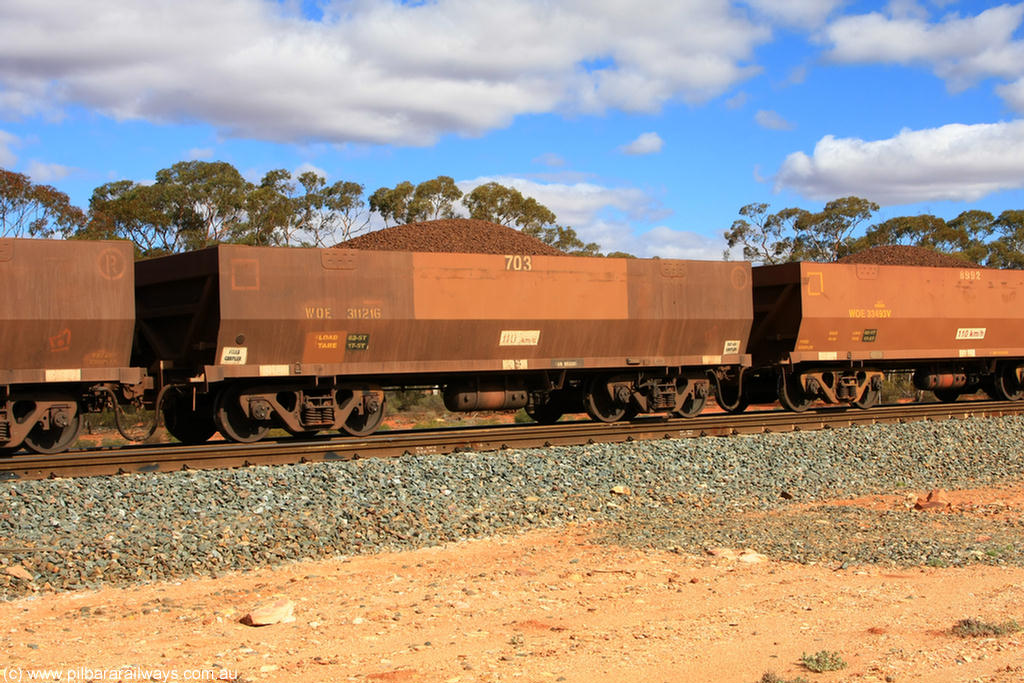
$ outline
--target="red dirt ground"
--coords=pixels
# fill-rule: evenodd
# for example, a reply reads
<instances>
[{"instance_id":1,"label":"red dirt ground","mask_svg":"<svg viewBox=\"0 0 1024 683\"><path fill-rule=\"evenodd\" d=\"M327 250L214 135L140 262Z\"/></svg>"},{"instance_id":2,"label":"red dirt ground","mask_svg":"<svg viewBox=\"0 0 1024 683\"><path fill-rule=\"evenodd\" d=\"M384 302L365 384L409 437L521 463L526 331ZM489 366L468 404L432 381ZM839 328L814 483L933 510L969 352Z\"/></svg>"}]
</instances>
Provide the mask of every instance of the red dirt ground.
<instances>
[{"instance_id":1,"label":"red dirt ground","mask_svg":"<svg viewBox=\"0 0 1024 683\"><path fill-rule=\"evenodd\" d=\"M939 683L977 681L1004 683L1024 680L1024 634L964 639L949 631L961 618L1024 622L1024 567L920 568L858 567L844 571L772 561L747 563L732 559L597 545L589 540L597 529L573 526L413 551L303 563L220 578L37 596L0 604L0 641L6 651L0 669L22 674L57 668L82 680L185 680L188 675L251 681L414 681L454 683L474 681L710 681L756 683L770 670L786 680ZM1024 505L1023 486L1011 489L949 492L950 507L922 514L990 514L997 509L1019 517ZM239 623L248 611L281 595L294 603L294 621L257 628ZM802 653L837 651L848 666L838 672L810 673L799 663ZM835 502L879 508L913 505L912 496L894 495Z\"/></svg>"}]
</instances>

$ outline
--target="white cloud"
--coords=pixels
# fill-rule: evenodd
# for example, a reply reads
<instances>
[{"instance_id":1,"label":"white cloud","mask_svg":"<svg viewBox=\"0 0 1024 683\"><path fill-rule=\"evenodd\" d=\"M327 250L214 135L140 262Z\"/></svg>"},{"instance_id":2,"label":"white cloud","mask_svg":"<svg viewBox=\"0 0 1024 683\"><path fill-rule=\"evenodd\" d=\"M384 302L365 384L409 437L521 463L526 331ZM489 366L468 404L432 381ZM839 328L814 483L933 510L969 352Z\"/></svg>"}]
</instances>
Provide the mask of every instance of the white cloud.
<instances>
[{"instance_id":1,"label":"white cloud","mask_svg":"<svg viewBox=\"0 0 1024 683\"><path fill-rule=\"evenodd\" d=\"M538 156L533 161L540 164L551 167L562 167L566 165L566 162L564 158L557 154L549 152Z\"/></svg>"},{"instance_id":2,"label":"white cloud","mask_svg":"<svg viewBox=\"0 0 1024 683\"><path fill-rule=\"evenodd\" d=\"M902 18L908 17L926 20L929 15L927 9L915 0L890 0L886 7L886 11L890 16Z\"/></svg>"},{"instance_id":3,"label":"white cloud","mask_svg":"<svg viewBox=\"0 0 1024 683\"><path fill-rule=\"evenodd\" d=\"M755 115L755 122L763 128L771 130L784 131L793 130L796 126L785 119L775 111L769 110L759 110Z\"/></svg>"},{"instance_id":4,"label":"white cloud","mask_svg":"<svg viewBox=\"0 0 1024 683\"><path fill-rule=\"evenodd\" d=\"M637 242L641 247L637 255L646 256L659 256L664 258L710 260L721 260L727 245L723 238L712 238L690 231L671 229L665 226L659 226L642 234L637 238Z\"/></svg>"},{"instance_id":5,"label":"white cloud","mask_svg":"<svg viewBox=\"0 0 1024 683\"><path fill-rule=\"evenodd\" d=\"M734 110L742 108L746 104L749 99L748 93L744 92L740 92L725 100L724 104L729 109Z\"/></svg>"},{"instance_id":6,"label":"white cloud","mask_svg":"<svg viewBox=\"0 0 1024 683\"><path fill-rule=\"evenodd\" d=\"M595 173L564 169L556 171L533 173L529 175L530 178L548 183L572 185L579 183L586 183L593 180L597 177Z\"/></svg>"},{"instance_id":7,"label":"white cloud","mask_svg":"<svg viewBox=\"0 0 1024 683\"><path fill-rule=\"evenodd\" d=\"M1024 112L1024 77L1012 83L1003 85L997 87L996 91L1015 111Z\"/></svg>"},{"instance_id":8,"label":"white cloud","mask_svg":"<svg viewBox=\"0 0 1024 683\"><path fill-rule=\"evenodd\" d=\"M1024 17L1024 4L998 6L969 17L951 14L932 24L920 12L898 11L889 16L877 12L840 18L826 28L822 40L831 46L828 56L834 61L844 63L887 63L928 65L954 90L961 90L984 78L995 77L1014 79L1024 75L1024 42L1013 38Z\"/></svg>"},{"instance_id":9,"label":"white cloud","mask_svg":"<svg viewBox=\"0 0 1024 683\"><path fill-rule=\"evenodd\" d=\"M47 163L33 160L29 163L26 173L35 183L50 183L66 177L75 170L74 168L54 163Z\"/></svg>"},{"instance_id":10,"label":"white cloud","mask_svg":"<svg viewBox=\"0 0 1024 683\"><path fill-rule=\"evenodd\" d=\"M14 166L17 160L17 155L13 152L12 147L19 141L18 137L0 129L0 167L5 167L9 169Z\"/></svg>"},{"instance_id":11,"label":"white cloud","mask_svg":"<svg viewBox=\"0 0 1024 683\"><path fill-rule=\"evenodd\" d=\"M638 136L636 139L620 148L621 152L628 155L647 155L661 153L664 143L663 139L655 132L645 132Z\"/></svg>"},{"instance_id":12,"label":"white cloud","mask_svg":"<svg viewBox=\"0 0 1024 683\"><path fill-rule=\"evenodd\" d=\"M874 141L826 136L817 143L811 157L802 152L791 153L782 165L776 179L776 188L790 188L809 198L824 200L853 194L887 205L939 200L974 201L997 191L1024 187L1024 119L1004 123L971 125L955 124L920 131L904 130L892 138Z\"/></svg>"},{"instance_id":13,"label":"white cloud","mask_svg":"<svg viewBox=\"0 0 1024 683\"><path fill-rule=\"evenodd\" d=\"M326 181L329 177L328 173L321 168L316 166L309 162L304 162L297 167L292 173L293 178L297 178L302 174L306 172L311 172L322 178Z\"/></svg>"},{"instance_id":14,"label":"white cloud","mask_svg":"<svg viewBox=\"0 0 1024 683\"><path fill-rule=\"evenodd\" d=\"M821 25L832 11L842 4L842 0L748 0L748 4L760 12L781 23L804 28L815 28Z\"/></svg>"},{"instance_id":15,"label":"white cloud","mask_svg":"<svg viewBox=\"0 0 1024 683\"><path fill-rule=\"evenodd\" d=\"M542 112L600 112L611 108L650 113L670 101L705 102L758 71L751 65L755 46L770 39L770 32L722 0L657 1L523 0L483 3L472 0L441 0L420 4L343 0L325 4L323 21L309 21L294 9L297 4L261 0L149 2L38 0L0 4L0 106L23 115L79 105L119 119L144 119L160 122L205 121L221 134L294 142L352 142L425 145L446 133L474 135L508 125L518 115Z\"/></svg>"},{"instance_id":16,"label":"white cloud","mask_svg":"<svg viewBox=\"0 0 1024 683\"><path fill-rule=\"evenodd\" d=\"M186 158L190 160L203 160L210 159L214 156L214 152L213 148L192 148L188 150Z\"/></svg>"},{"instance_id":17,"label":"white cloud","mask_svg":"<svg viewBox=\"0 0 1024 683\"><path fill-rule=\"evenodd\" d=\"M584 242L597 242L604 253L620 251L643 257L653 257L720 260L727 244L720 238L712 238L690 231L673 229L663 225L641 233L635 233L635 225L661 220L669 213L651 192L631 187L609 187L590 182L564 183L541 183L534 180L507 176L494 176L462 181L456 183L465 193L486 182L497 182L516 189L551 209L556 214L559 224L572 227Z\"/></svg>"},{"instance_id":18,"label":"white cloud","mask_svg":"<svg viewBox=\"0 0 1024 683\"><path fill-rule=\"evenodd\" d=\"M634 253L636 249L631 224L644 221L659 220L667 213L655 196L644 190L632 187L608 187L589 182L565 183L541 183L528 179L505 176L493 176L460 181L456 184L466 194L479 185L494 182L517 189L525 196L532 197L555 213L559 224L572 227L584 242L598 242L604 251L626 251Z\"/></svg>"},{"instance_id":19,"label":"white cloud","mask_svg":"<svg viewBox=\"0 0 1024 683\"><path fill-rule=\"evenodd\" d=\"M787 86L791 86L803 84L806 81L809 69L807 65L799 65L799 66L792 68L783 84Z\"/></svg>"}]
</instances>

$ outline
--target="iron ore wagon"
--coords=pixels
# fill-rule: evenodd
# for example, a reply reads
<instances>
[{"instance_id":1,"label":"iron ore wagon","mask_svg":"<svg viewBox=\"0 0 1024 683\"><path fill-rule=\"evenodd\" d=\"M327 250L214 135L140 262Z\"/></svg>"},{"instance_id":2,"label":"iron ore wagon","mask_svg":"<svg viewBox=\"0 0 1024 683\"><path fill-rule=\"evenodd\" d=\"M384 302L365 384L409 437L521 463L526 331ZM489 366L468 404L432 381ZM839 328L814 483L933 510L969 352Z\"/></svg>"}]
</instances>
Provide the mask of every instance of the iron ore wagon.
<instances>
[{"instance_id":1,"label":"iron ore wagon","mask_svg":"<svg viewBox=\"0 0 1024 683\"><path fill-rule=\"evenodd\" d=\"M725 386L726 404L739 411L749 403L778 399L788 410L805 410L814 400L869 408L878 402L884 374L891 371L912 372L916 388L933 391L941 401L954 401L963 393L982 390L998 401L1024 399L1024 271L995 269L811 263L805 262L752 268L754 320L749 342L754 367L741 388L735 383Z\"/></svg>"},{"instance_id":2,"label":"iron ore wagon","mask_svg":"<svg viewBox=\"0 0 1024 683\"><path fill-rule=\"evenodd\" d=\"M386 387L441 386L448 409L467 411L523 408L539 422L553 422L565 412L587 411L595 420L613 421L652 411L694 416L701 410L717 377L735 373L750 361L744 350L752 319L750 264L743 263L557 256L366 251L339 249L296 249L223 245L141 262L136 265L136 292L139 332L138 363L155 371L162 383L183 386L167 394L163 410L168 429L183 442L203 441L219 429L228 439L244 442L259 440L275 425L297 434L334 429L365 436L381 424Z\"/></svg>"},{"instance_id":3,"label":"iron ore wagon","mask_svg":"<svg viewBox=\"0 0 1024 683\"><path fill-rule=\"evenodd\" d=\"M134 325L133 248L129 242L0 239L0 356L0 451L11 451L22 445L37 453L55 453L67 449L79 436L85 412L101 410L112 393L119 402L142 394L143 370L130 364Z\"/></svg>"}]
</instances>

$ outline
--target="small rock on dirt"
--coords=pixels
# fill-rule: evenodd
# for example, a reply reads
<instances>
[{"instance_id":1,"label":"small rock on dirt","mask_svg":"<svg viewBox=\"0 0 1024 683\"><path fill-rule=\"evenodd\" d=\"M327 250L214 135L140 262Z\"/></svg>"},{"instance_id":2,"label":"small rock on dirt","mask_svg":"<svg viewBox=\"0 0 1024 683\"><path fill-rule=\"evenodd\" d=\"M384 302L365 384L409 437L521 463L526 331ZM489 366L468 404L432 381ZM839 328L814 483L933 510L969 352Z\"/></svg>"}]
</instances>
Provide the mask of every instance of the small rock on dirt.
<instances>
[{"instance_id":1,"label":"small rock on dirt","mask_svg":"<svg viewBox=\"0 0 1024 683\"><path fill-rule=\"evenodd\" d=\"M951 502L947 492L942 489L934 489L925 496L919 496L914 506L915 510L928 510L947 509L951 507Z\"/></svg>"},{"instance_id":2,"label":"small rock on dirt","mask_svg":"<svg viewBox=\"0 0 1024 683\"><path fill-rule=\"evenodd\" d=\"M252 626L262 626L280 623L288 623L294 621L294 611L295 603L287 598L281 598L258 606L246 615L241 621L245 624Z\"/></svg>"},{"instance_id":3,"label":"small rock on dirt","mask_svg":"<svg viewBox=\"0 0 1024 683\"><path fill-rule=\"evenodd\" d=\"M26 569L20 565L13 565L5 568L5 573L13 577L26 581L33 581L35 577Z\"/></svg>"}]
</instances>

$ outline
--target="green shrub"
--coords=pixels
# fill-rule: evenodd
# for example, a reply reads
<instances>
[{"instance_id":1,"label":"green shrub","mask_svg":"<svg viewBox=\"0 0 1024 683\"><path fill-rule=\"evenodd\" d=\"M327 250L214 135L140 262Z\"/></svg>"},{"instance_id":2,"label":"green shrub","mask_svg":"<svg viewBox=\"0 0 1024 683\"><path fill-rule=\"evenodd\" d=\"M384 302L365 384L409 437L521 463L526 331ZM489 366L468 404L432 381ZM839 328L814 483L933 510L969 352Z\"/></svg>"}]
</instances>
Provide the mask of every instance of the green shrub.
<instances>
[{"instance_id":1,"label":"green shrub","mask_svg":"<svg viewBox=\"0 0 1024 683\"><path fill-rule=\"evenodd\" d=\"M442 397L427 390L413 389L402 390L385 392L387 410L389 414L404 413L408 412L415 413L435 413L444 411Z\"/></svg>"},{"instance_id":2,"label":"green shrub","mask_svg":"<svg viewBox=\"0 0 1024 683\"><path fill-rule=\"evenodd\" d=\"M764 673L758 683L809 683L806 678L800 677L792 679L784 679L773 672L769 671Z\"/></svg>"},{"instance_id":3,"label":"green shrub","mask_svg":"<svg viewBox=\"0 0 1024 683\"><path fill-rule=\"evenodd\" d=\"M1022 628L1016 620L1011 619L1001 623L991 623L976 619L968 619L961 619L951 630L953 634L964 638L971 637L984 637L999 636L1019 632Z\"/></svg>"},{"instance_id":4,"label":"green shrub","mask_svg":"<svg viewBox=\"0 0 1024 683\"><path fill-rule=\"evenodd\" d=\"M836 671L845 668L847 665L838 652L822 650L812 655L802 654L801 659L802 664L809 670L816 673L821 673L827 671Z\"/></svg>"},{"instance_id":5,"label":"green shrub","mask_svg":"<svg viewBox=\"0 0 1024 683\"><path fill-rule=\"evenodd\" d=\"M881 400L882 404L894 403L904 400L911 400L918 401L920 392L914 387L912 380L912 373L901 373L894 372L887 373L882 385Z\"/></svg>"}]
</instances>

